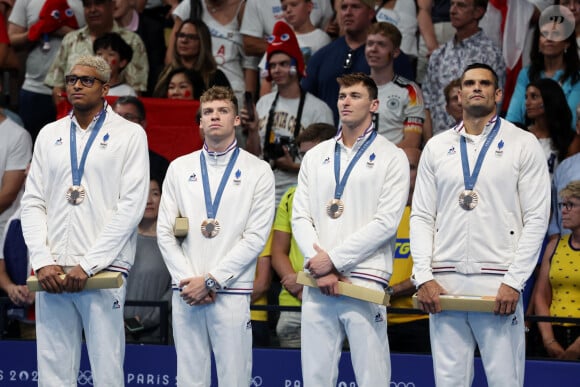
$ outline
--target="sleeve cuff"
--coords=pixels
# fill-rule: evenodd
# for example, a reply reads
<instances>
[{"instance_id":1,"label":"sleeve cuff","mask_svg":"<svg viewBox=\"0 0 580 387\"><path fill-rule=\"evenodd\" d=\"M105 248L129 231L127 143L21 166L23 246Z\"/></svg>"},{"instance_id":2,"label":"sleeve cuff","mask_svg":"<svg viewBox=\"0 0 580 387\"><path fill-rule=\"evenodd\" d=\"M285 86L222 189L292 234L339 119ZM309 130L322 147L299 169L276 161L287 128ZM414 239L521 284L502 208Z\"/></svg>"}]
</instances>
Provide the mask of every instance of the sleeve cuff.
<instances>
[{"instance_id":1,"label":"sleeve cuff","mask_svg":"<svg viewBox=\"0 0 580 387\"><path fill-rule=\"evenodd\" d=\"M418 288L424 283L429 281L434 280L434 278L432 272L425 272L423 273L416 273L411 276L411 280L417 289Z\"/></svg>"},{"instance_id":2,"label":"sleeve cuff","mask_svg":"<svg viewBox=\"0 0 580 387\"><path fill-rule=\"evenodd\" d=\"M503 279L502 282L503 283L522 293L523 291L524 286L525 282L519 281L515 278L509 272L505 274Z\"/></svg>"}]
</instances>

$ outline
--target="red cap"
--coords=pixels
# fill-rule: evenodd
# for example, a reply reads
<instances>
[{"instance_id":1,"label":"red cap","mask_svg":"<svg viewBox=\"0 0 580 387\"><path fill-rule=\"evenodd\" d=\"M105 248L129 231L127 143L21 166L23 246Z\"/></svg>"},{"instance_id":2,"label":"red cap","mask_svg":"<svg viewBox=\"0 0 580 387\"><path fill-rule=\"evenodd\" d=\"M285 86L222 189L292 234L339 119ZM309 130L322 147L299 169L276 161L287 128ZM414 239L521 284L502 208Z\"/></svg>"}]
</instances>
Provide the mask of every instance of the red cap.
<instances>
[{"instance_id":1,"label":"red cap","mask_svg":"<svg viewBox=\"0 0 580 387\"><path fill-rule=\"evenodd\" d=\"M268 38L268 47L266 53L266 69L268 69L271 55L277 52L282 52L294 59L293 67L294 65L297 73L301 78L306 76L303 56L301 51L295 34L290 26L285 21L278 21L274 26L272 35ZM271 80L269 70L266 79Z\"/></svg>"}]
</instances>

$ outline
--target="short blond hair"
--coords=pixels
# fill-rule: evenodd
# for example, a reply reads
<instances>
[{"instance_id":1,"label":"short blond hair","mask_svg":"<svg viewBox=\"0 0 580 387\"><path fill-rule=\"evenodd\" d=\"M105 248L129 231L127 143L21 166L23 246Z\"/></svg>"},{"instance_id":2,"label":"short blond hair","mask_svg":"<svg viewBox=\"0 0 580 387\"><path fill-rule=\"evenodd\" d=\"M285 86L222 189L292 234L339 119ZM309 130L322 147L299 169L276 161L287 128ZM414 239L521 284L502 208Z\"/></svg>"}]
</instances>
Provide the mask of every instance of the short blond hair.
<instances>
[{"instance_id":1,"label":"short blond hair","mask_svg":"<svg viewBox=\"0 0 580 387\"><path fill-rule=\"evenodd\" d=\"M109 65L106 60L99 56L91 55L83 55L76 59L71 68L75 66L83 66L90 67L96 70L98 74L99 79L105 83L109 82L111 75L111 70Z\"/></svg>"},{"instance_id":2,"label":"short blond hair","mask_svg":"<svg viewBox=\"0 0 580 387\"><path fill-rule=\"evenodd\" d=\"M576 180L571 182L566 186L566 187L559 192L560 197L563 198L572 197L580 199L580 180Z\"/></svg>"},{"instance_id":3,"label":"short blond hair","mask_svg":"<svg viewBox=\"0 0 580 387\"><path fill-rule=\"evenodd\" d=\"M200 100L200 104L218 100L221 101L223 100L231 102L234 106L237 115L238 109L238 101L236 96L232 89L228 87L220 86L212 86L201 95Z\"/></svg>"}]
</instances>

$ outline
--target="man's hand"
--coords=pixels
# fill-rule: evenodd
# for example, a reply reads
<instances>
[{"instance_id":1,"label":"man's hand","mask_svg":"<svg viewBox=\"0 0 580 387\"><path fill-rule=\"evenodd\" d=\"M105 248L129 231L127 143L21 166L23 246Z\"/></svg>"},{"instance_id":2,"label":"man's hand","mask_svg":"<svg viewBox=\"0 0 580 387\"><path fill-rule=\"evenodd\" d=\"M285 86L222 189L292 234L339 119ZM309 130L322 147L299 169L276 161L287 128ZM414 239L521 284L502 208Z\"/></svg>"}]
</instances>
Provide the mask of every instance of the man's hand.
<instances>
[{"instance_id":1,"label":"man's hand","mask_svg":"<svg viewBox=\"0 0 580 387\"><path fill-rule=\"evenodd\" d=\"M322 293L326 295L333 296L339 296L339 291L338 282L345 282L349 283L352 282L345 277L338 274L335 269L334 271L324 276L317 278L317 285Z\"/></svg>"},{"instance_id":2,"label":"man's hand","mask_svg":"<svg viewBox=\"0 0 580 387\"><path fill-rule=\"evenodd\" d=\"M60 278L60 275L65 273L61 266L57 265L50 265L41 268L36 271L36 275L40 284L44 290L50 293L62 293L64 290L64 280Z\"/></svg>"},{"instance_id":3,"label":"man's hand","mask_svg":"<svg viewBox=\"0 0 580 387\"><path fill-rule=\"evenodd\" d=\"M64 290L71 293L78 292L82 291L84 288L89 275L85 272L80 265L76 265L70 272L66 274L64 281Z\"/></svg>"},{"instance_id":4,"label":"man's hand","mask_svg":"<svg viewBox=\"0 0 580 387\"><path fill-rule=\"evenodd\" d=\"M442 311L440 302L439 295L446 294L445 289L438 284L435 280L431 280L422 284L419 288L417 293L417 297L420 304L421 308L424 312L433 313L438 313Z\"/></svg>"},{"instance_id":5,"label":"man's hand","mask_svg":"<svg viewBox=\"0 0 580 387\"><path fill-rule=\"evenodd\" d=\"M505 284L502 283L497 293L495 302L494 313L500 315L509 315L514 313L520 296L520 292Z\"/></svg>"},{"instance_id":6,"label":"man's hand","mask_svg":"<svg viewBox=\"0 0 580 387\"><path fill-rule=\"evenodd\" d=\"M326 275L330 273L331 271L336 270L327 252L325 251L316 244L313 245L313 246L317 253L314 257L311 257L305 266L315 278L318 278Z\"/></svg>"},{"instance_id":7,"label":"man's hand","mask_svg":"<svg viewBox=\"0 0 580 387\"><path fill-rule=\"evenodd\" d=\"M205 281L204 277L190 277L192 278L185 279L180 282L181 293L181 297L188 305L192 306L196 306L208 304L214 302L216 297L216 294L208 290L205 285Z\"/></svg>"},{"instance_id":8,"label":"man's hand","mask_svg":"<svg viewBox=\"0 0 580 387\"><path fill-rule=\"evenodd\" d=\"M301 293L303 289L303 285L299 284L296 282L297 278L297 273L290 273L286 275L280 280L281 284L289 293L298 298L299 293Z\"/></svg>"}]
</instances>

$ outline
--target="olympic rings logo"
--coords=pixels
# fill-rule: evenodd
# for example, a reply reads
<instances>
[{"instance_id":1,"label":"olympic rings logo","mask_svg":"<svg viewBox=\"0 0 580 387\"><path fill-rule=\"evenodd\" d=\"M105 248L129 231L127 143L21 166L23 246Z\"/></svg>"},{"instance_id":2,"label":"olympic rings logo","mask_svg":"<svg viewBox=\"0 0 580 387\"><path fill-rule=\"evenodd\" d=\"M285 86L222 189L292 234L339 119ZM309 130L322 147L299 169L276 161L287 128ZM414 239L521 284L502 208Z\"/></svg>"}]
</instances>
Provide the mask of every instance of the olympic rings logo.
<instances>
[{"instance_id":1,"label":"olympic rings logo","mask_svg":"<svg viewBox=\"0 0 580 387\"><path fill-rule=\"evenodd\" d=\"M403 382L397 382L391 381L390 383L390 387L415 387L415 384L412 382L407 382L409 383Z\"/></svg>"},{"instance_id":2,"label":"olympic rings logo","mask_svg":"<svg viewBox=\"0 0 580 387\"><path fill-rule=\"evenodd\" d=\"M85 371L79 371L79 375L78 376L77 381L79 385L91 385L92 387L93 383L92 373L89 369Z\"/></svg>"},{"instance_id":3,"label":"olympic rings logo","mask_svg":"<svg viewBox=\"0 0 580 387\"><path fill-rule=\"evenodd\" d=\"M250 387L259 387L262 385L263 381L261 377L260 376L256 376L251 379Z\"/></svg>"}]
</instances>

